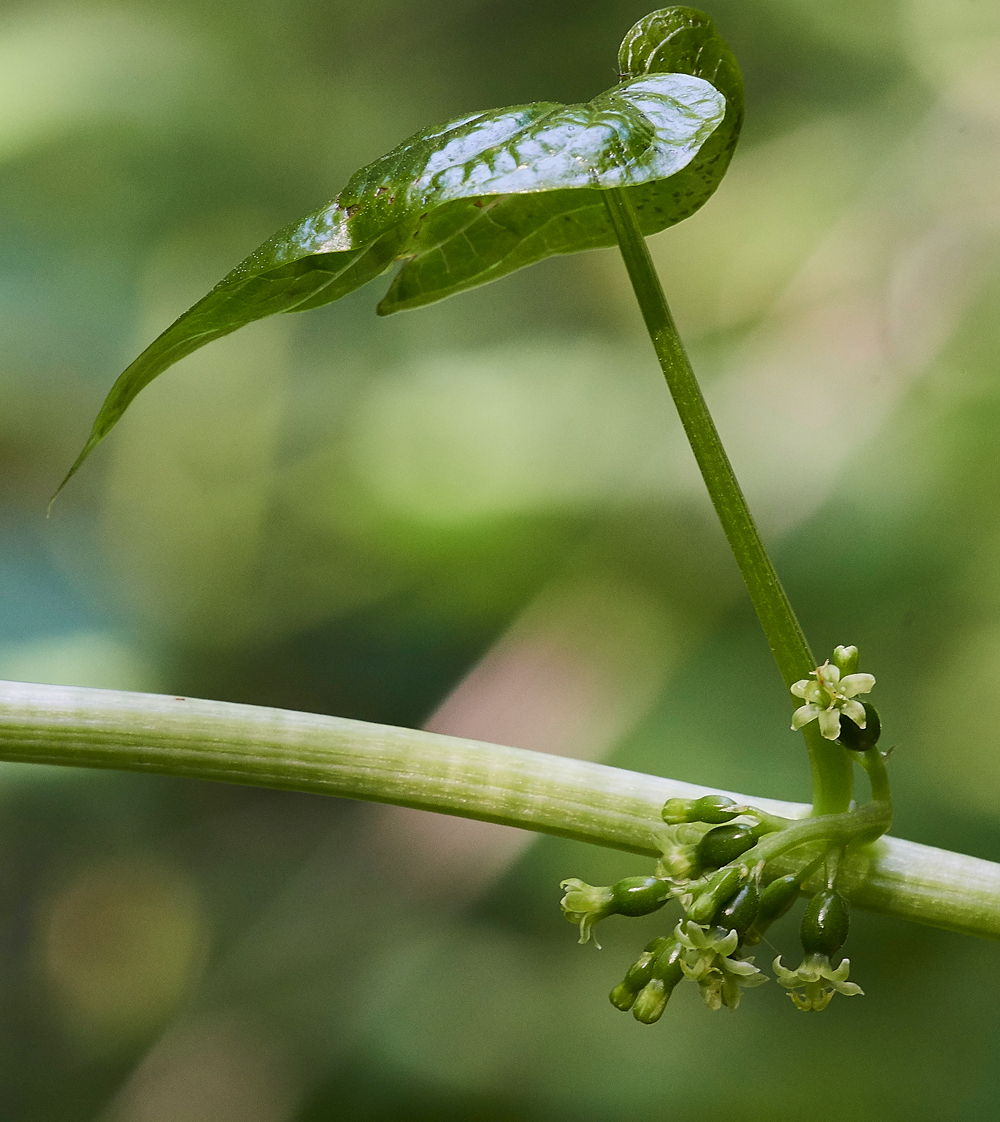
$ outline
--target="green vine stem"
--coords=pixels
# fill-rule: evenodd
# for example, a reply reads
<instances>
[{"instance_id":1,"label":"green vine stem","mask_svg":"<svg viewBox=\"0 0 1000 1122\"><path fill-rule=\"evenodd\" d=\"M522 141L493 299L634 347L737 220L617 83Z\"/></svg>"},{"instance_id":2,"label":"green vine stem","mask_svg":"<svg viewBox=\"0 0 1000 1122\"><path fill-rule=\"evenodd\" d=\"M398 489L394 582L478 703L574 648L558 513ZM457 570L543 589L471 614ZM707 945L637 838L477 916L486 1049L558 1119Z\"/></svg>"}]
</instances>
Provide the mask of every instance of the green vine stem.
<instances>
[{"instance_id":1,"label":"green vine stem","mask_svg":"<svg viewBox=\"0 0 1000 1122\"><path fill-rule=\"evenodd\" d=\"M403 805L549 833L650 856L659 856L654 836L662 827L661 808L668 798L697 798L713 789L587 762L424 732L319 715L195 699L82 688L0 682L0 756L2 760L124 770L310 792ZM1000 940L1000 865L885 836L872 846L848 849L838 884L858 907L976 936ZM810 806L734 794L736 800L788 818L808 817Z\"/></svg>"},{"instance_id":2,"label":"green vine stem","mask_svg":"<svg viewBox=\"0 0 1000 1122\"><path fill-rule=\"evenodd\" d=\"M786 687L809 676L817 664L772 563L765 548L680 339L627 192L619 187L602 192L641 313L694 455ZM851 802L853 770L844 748L823 739L815 723L803 729L812 765L815 814L844 812Z\"/></svg>"}]
</instances>

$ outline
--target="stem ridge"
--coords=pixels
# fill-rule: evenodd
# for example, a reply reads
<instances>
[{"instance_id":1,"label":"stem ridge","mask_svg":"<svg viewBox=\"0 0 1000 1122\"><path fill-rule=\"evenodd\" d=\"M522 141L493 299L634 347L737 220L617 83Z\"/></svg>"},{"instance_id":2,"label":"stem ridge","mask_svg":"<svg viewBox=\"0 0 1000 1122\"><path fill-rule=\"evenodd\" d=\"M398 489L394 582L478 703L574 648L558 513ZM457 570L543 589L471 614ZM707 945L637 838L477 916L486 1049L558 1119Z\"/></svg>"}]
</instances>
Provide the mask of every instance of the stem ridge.
<instances>
[{"instance_id":1,"label":"stem ridge","mask_svg":"<svg viewBox=\"0 0 1000 1122\"><path fill-rule=\"evenodd\" d=\"M785 818L806 818L810 806L732 793L589 762L418 731L320 715L221 702L85 688L2 682L0 686L0 760L136 771L386 802L520 827L654 857L661 856L656 837L664 824L660 813L667 799L724 794ZM1000 940L1000 864L884 836L872 846L851 848L837 875L840 888L858 907L980 937Z\"/></svg>"}]
</instances>

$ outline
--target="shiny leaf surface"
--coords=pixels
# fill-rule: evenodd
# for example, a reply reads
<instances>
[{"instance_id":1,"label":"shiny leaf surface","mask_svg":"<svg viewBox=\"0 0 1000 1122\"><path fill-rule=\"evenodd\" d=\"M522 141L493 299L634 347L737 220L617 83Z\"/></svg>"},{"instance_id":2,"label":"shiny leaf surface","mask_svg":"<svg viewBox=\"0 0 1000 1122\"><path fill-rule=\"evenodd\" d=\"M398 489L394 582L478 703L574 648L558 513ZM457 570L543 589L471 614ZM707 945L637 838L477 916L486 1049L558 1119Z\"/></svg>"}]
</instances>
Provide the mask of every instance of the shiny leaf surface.
<instances>
[{"instance_id":1,"label":"shiny leaf surface","mask_svg":"<svg viewBox=\"0 0 1000 1122\"><path fill-rule=\"evenodd\" d=\"M655 233L694 213L722 180L738 136L743 114L742 84L737 64L705 14L679 6L652 13L631 28L619 53L622 84L582 105L538 103L475 114L422 131L356 174L335 200L269 239L161 334L119 377L102 406L86 445L61 485L65 484L146 385L181 358L248 323L279 312L305 311L336 300L385 272L398 260L406 262L378 308L381 314L417 307L487 282L546 257L614 244L615 239L601 196L602 188L628 188L645 235Z\"/></svg>"}]
</instances>

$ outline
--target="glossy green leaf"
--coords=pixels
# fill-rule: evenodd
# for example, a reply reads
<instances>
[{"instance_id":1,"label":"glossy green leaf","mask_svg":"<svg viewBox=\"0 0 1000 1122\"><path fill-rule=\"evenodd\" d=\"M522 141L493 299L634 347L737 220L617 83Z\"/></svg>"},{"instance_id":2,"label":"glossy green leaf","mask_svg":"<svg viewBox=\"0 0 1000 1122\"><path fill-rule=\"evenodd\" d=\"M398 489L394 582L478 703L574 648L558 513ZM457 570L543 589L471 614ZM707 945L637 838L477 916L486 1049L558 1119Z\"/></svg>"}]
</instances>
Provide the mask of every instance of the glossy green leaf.
<instances>
[{"instance_id":1,"label":"glossy green leaf","mask_svg":"<svg viewBox=\"0 0 1000 1122\"><path fill-rule=\"evenodd\" d=\"M333 302L388 270L397 260L406 261L379 307L381 315L422 305L497 278L551 255L610 245L616 241L600 193L610 187L628 188L644 234L656 233L697 211L722 180L738 136L743 114L742 84L737 64L707 15L677 6L652 13L631 28L618 54L622 83L584 105L540 103L475 114L424 130L354 175L336 200L274 235L161 334L119 377L101 408L86 445L61 486L67 482L144 386L181 358L248 323L279 312L302 311Z\"/></svg>"}]
</instances>

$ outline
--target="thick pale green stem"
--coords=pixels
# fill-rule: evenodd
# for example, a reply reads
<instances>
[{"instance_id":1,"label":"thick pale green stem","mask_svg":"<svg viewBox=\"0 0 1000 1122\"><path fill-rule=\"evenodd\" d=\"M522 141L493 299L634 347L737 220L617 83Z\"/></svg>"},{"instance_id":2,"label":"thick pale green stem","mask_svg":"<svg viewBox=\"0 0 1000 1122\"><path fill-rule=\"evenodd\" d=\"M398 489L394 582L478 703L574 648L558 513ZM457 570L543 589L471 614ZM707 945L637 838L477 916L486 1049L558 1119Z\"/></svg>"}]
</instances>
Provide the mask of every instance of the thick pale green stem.
<instances>
[{"instance_id":1,"label":"thick pale green stem","mask_svg":"<svg viewBox=\"0 0 1000 1122\"><path fill-rule=\"evenodd\" d=\"M683 426L715 508L786 686L809 676L817 664L765 548L681 342L626 190L612 189L603 194L637 301ZM846 811L852 794L852 767L844 749L822 738L815 723L803 729L813 770L814 806L817 815Z\"/></svg>"},{"instance_id":2,"label":"thick pale green stem","mask_svg":"<svg viewBox=\"0 0 1000 1122\"><path fill-rule=\"evenodd\" d=\"M660 811L667 798L699 798L711 789L581 761L422 732L311 714L166 696L18 683L0 683L0 760L114 769L214 780L392 803L550 833L657 857L656 833L663 826ZM865 849L848 851L841 882L856 906L978 936L1000 940L1000 865L891 838L883 838ZM788 818L806 817L809 806L733 794L734 799Z\"/></svg>"}]
</instances>

